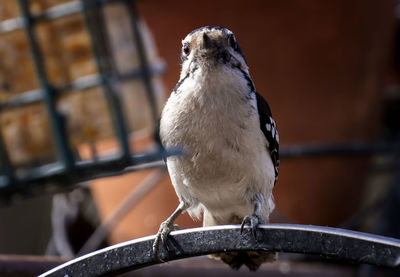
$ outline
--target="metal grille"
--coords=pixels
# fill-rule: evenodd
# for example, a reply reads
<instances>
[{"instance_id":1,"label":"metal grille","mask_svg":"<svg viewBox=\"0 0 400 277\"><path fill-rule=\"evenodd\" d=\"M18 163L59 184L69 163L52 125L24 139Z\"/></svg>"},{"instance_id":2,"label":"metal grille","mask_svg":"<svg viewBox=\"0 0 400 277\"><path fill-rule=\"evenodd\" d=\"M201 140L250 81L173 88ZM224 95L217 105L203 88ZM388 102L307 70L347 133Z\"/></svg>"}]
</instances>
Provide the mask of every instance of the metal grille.
<instances>
[{"instance_id":1,"label":"metal grille","mask_svg":"<svg viewBox=\"0 0 400 277\"><path fill-rule=\"evenodd\" d=\"M22 16L0 22L0 33L10 32L21 29L25 30L37 78L40 88L35 90L22 93L0 104L0 112L13 108L39 102L43 102L49 118L52 140L55 146L57 161L22 171L16 169L10 160L4 140L0 135L0 159L1 164L0 183L0 199L9 199L14 193L26 193L35 187L35 191L48 187L59 189L65 188L82 181L110 175L115 175L145 167L151 167L162 158L174 152L164 150L159 143L157 149L144 153L133 153L128 140L128 132L125 119L122 113L120 101L114 83L131 79L141 79L146 89L153 119L156 127L157 115L157 107L151 77L163 73L164 67L151 67L147 60L143 43L142 35L138 26L138 15L136 9L135 1L125 0L92 1L88 0L73 1L53 7L40 14L32 14L28 0L18 0ZM66 120L56 107L56 100L62 94L69 93L74 90L81 90L98 86L102 86L110 113L114 134L118 142L119 154L84 161L74 154L67 137ZM97 74L82 77L62 86L57 86L51 83L44 62L44 58L38 40L38 36L34 26L41 22L53 20L74 15L79 13L83 14L90 39L94 58L97 65ZM107 33L105 29L102 8L111 2L119 2L125 5L130 14L132 31L134 32L135 41L140 63L140 67L122 75L113 69L113 62L107 47ZM47 186L54 183L56 186Z\"/></svg>"}]
</instances>

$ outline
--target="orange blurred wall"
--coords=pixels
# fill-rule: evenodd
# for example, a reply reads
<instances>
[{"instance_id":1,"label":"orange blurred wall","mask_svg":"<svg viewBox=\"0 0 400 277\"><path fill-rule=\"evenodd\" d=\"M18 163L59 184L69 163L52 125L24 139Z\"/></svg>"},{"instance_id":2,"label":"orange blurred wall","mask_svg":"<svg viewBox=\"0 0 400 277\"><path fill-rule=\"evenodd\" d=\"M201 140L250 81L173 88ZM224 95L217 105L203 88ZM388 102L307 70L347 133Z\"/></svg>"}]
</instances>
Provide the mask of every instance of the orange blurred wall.
<instances>
[{"instance_id":1,"label":"orange blurred wall","mask_svg":"<svg viewBox=\"0 0 400 277\"><path fill-rule=\"evenodd\" d=\"M367 1L330 0L326 1L307 0L287 1L173 1L150 0L138 2L140 13L152 31L161 57L165 59L168 69L163 81L170 92L178 80L180 68L180 42L189 31L204 25L219 25L232 29L244 51L256 88L268 101L278 125L282 145L293 143L342 142L374 139L378 128L383 76L386 68L394 24L393 8L396 1L371 0ZM278 210L294 223L326 225L337 225L357 209L368 169L368 158L314 158L309 159L282 160L279 178L274 192ZM112 234L112 241L116 242L155 233L159 225L174 209L178 202L169 181L166 177L159 186L140 202ZM139 172L114 179L96 180L97 197L103 217L107 215L146 172ZM199 225L185 216L176 221L183 227ZM109 190L101 192L101 187L109 186L116 192L114 196ZM100 204L109 199L109 204Z\"/></svg>"}]
</instances>

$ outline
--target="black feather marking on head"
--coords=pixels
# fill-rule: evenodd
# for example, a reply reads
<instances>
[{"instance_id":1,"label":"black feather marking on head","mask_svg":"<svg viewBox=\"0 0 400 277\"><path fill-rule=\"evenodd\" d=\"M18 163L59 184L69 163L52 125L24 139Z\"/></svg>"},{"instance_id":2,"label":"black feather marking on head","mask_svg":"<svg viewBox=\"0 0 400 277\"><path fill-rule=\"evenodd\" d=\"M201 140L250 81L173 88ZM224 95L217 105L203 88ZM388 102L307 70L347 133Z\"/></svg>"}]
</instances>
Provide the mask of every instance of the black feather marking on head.
<instances>
[{"instance_id":1,"label":"black feather marking on head","mask_svg":"<svg viewBox=\"0 0 400 277\"><path fill-rule=\"evenodd\" d=\"M190 75L188 72L187 74L184 78L180 79L176 85L175 86L172 92L173 93L177 93L177 92L179 88L182 84L189 76Z\"/></svg>"},{"instance_id":2,"label":"black feather marking on head","mask_svg":"<svg viewBox=\"0 0 400 277\"><path fill-rule=\"evenodd\" d=\"M247 61L241 48L239 44L240 43L236 43L236 48L234 48L234 51L238 53L240 56L241 54L241 56L247 65Z\"/></svg>"},{"instance_id":3,"label":"black feather marking on head","mask_svg":"<svg viewBox=\"0 0 400 277\"><path fill-rule=\"evenodd\" d=\"M231 54L224 50L225 51L220 51L217 57L217 59L221 61L224 64L226 64L230 62L231 58Z\"/></svg>"},{"instance_id":4,"label":"black feather marking on head","mask_svg":"<svg viewBox=\"0 0 400 277\"><path fill-rule=\"evenodd\" d=\"M192 67L190 71L190 74L192 74L198 70L199 66L197 65L193 67Z\"/></svg>"},{"instance_id":5,"label":"black feather marking on head","mask_svg":"<svg viewBox=\"0 0 400 277\"><path fill-rule=\"evenodd\" d=\"M188 57L182 53L181 52L180 60L181 58L181 63L182 63L188 59Z\"/></svg>"},{"instance_id":6,"label":"black feather marking on head","mask_svg":"<svg viewBox=\"0 0 400 277\"><path fill-rule=\"evenodd\" d=\"M240 66L241 65L233 65L233 68L237 69L242 73L244 78L246 79L248 88L249 88L251 92L255 92L256 91L255 88L254 84L251 78L248 73L243 70Z\"/></svg>"},{"instance_id":7,"label":"black feather marking on head","mask_svg":"<svg viewBox=\"0 0 400 277\"><path fill-rule=\"evenodd\" d=\"M246 59L245 58L242 50L233 33L227 35L228 37L229 44L235 52L242 56L246 63Z\"/></svg>"}]
</instances>

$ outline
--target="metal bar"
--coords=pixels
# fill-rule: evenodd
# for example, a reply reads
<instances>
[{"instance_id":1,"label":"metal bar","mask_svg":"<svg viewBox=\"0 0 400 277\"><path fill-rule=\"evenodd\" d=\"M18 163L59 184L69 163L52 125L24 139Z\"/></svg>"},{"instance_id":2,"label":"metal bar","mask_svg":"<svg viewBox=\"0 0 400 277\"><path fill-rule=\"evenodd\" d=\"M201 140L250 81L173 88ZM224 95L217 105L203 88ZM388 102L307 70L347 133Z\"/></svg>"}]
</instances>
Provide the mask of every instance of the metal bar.
<instances>
[{"instance_id":1,"label":"metal bar","mask_svg":"<svg viewBox=\"0 0 400 277\"><path fill-rule=\"evenodd\" d=\"M47 21L61 18L73 15L82 12L82 3L79 1L72 1L67 3L61 4L48 9L40 14L32 14L32 20L37 21ZM0 34L14 31L19 30L24 28L24 17L17 17L15 18L8 19L0 22ZM109 0L106 2L114 2L121 1L123 0ZM96 2L95 0L92 2Z\"/></svg>"},{"instance_id":2,"label":"metal bar","mask_svg":"<svg viewBox=\"0 0 400 277\"><path fill-rule=\"evenodd\" d=\"M44 21L53 20L64 17L73 15L82 12L82 3L78 1L70 1L72 2L63 3L48 9L42 13L34 16L35 21Z\"/></svg>"},{"instance_id":3,"label":"metal bar","mask_svg":"<svg viewBox=\"0 0 400 277\"><path fill-rule=\"evenodd\" d=\"M138 163L137 164L131 163L127 167L126 160L119 155L100 157L95 161L77 161L73 177L69 176L65 173L64 167L58 162L23 171L19 170L16 174L17 184L22 184L31 185L40 184L44 190L49 187L49 183L53 188L55 184L64 185L62 188L65 189L65 185L69 185L73 188L73 184L90 180L121 175L127 173L145 169L157 168L165 166L164 162L160 160L173 155L181 155L183 152L178 149L169 149L171 150L155 151L140 155L132 155L131 159ZM23 192L17 187L9 188L9 182L5 179L0 188L0 198L14 193Z\"/></svg>"},{"instance_id":4,"label":"metal bar","mask_svg":"<svg viewBox=\"0 0 400 277\"><path fill-rule=\"evenodd\" d=\"M29 8L29 2L26 0L19 0L20 9L23 16L24 17L25 29L30 46L31 53L35 68L38 80L43 90L43 95L50 122L53 140L55 144L58 157L61 161L66 170L71 170L74 165L74 160L68 144L67 136L65 132L64 120L56 109L55 89L51 85L47 77L47 73L43 61L44 61L35 32L33 21Z\"/></svg>"},{"instance_id":5,"label":"metal bar","mask_svg":"<svg viewBox=\"0 0 400 277\"><path fill-rule=\"evenodd\" d=\"M111 70L110 61L106 58L109 58L108 52L106 48L106 41L102 38L104 28L102 14L101 12L96 15L96 5L95 1L85 0L81 0L83 4L83 10L87 26L92 42L92 46L94 55L102 82L112 118L113 125L122 151L122 156L128 160L131 152L128 140L128 134L120 103L118 98L113 90L112 83L115 79Z\"/></svg>"},{"instance_id":6,"label":"metal bar","mask_svg":"<svg viewBox=\"0 0 400 277\"><path fill-rule=\"evenodd\" d=\"M84 161L78 163L79 169L82 173L79 177L79 181L85 181L98 178L117 176L130 172L158 167L165 166L165 163L160 159L164 159L169 156L182 155L183 152L179 149L169 149L167 150L157 150L141 155L135 155L131 156L131 159L136 161L130 166L126 166L123 159L120 158L120 156L114 156L118 158L111 159L107 158L98 158L102 162Z\"/></svg>"},{"instance_id":7,"label":"metal bar","mask_svg":"<svg viewBox=\"0 0 400 277\"><path fill-rule=\"evenodd\" d=\"M75 1L55 6L47 10L42 13L35 15L31 17L33 21L43 21L52 20L76 14L82 11L81 3L78 1ZM5 33L14 31L25 28L25 22L24 24L25 19L22 17L16 17L0 22L0 33Z\"/></svg>"},{"instance_id":8,"label":"metal bar","mask_svg":"<svg viewBox=\"0 0 400 277\"><path fill-rule=\"evenodd\" d=\"M96 161L76 161L76 171L79 171L78 175L75 180L78 182L98 178L116 176L129 172L156 167L163 166L163 162L159 160L172 155L179 155L186 154L180 149L170 149L161 151L156 150L152 152L133 155L130 156L131 162L126 165L125 160L121 161L121 157L117 155L100 158ZM399 143L378 143L363 143L337 144L314 146L287 146L282 148L283 158L312 157L321 157L325 155L353 155L390 154L399 152ZM30 183L45 182L50 182L56 180L65 180L62 176L62 168L60 164L56 163L43 166L23 172L19 172L16 177L22 182ZM3 178L1 182L4 188L6 179Z\"/></svg>"},{"instance_id":9,"label":"metal bar","mask_svg":"<svg viewBox=\"0 0 400 277\"><path fill-rule=\"evenodd\" d=\"M260 225L257 231L257 240L255 240L249 228L241 235L239 225L231 225L197 228L171 232L168 239L169 251L167 252L164 248L160 249L160 258L165 262L184 258L223 252L240 251L266 251L311 254L315 254L327 258L332 258L346 260L358 263L365 263L388 267L400 267L400 240L364 233L328 227L282 224L270 224L268 225ZM152 246L155 236L149 236L115 245L80 257L63 264L39 276L51 276L114 276L120 273L159 263L152 253Z\"/></svg>"},{"instance_id":10,"label":"metal bar","mask_svg":"<svg viewBox=\"0 0 400 277\"><path fill-rule=\"evenodd\" d=\"M139 27L139 18L138 13L136 7L136 1L132 0L126 0L122 2L124 3L129 13L133 33L135 40L140 65L142 73L142 79L147 92L148 99L150 104L152 117L153 118L154 126L157 126L158 122L158 110L157 103L155 97L155 92L152 81L150 72L150 68L147 57L142 36L141 31Z\"/></svg>"},{"instance_id":11,"label":"metal bar","mask_svg":"<svg viewBox=\"0 0 400 277\"><path fill-rule=\"evenodd\" d=\"M21 29L24 27L24 21L22 17L16 17L18 18L13 18L5 20L0 22L0 33L6 33Z\"/></svg>"},{"instance_id":12,"label":"metal bar","mask_svg":"<svg viewBox=\"0 0 400 277\"><path fill-rule=\"evenodd\" d=\"M310 157L318 156L322 156L357 155L387 154L398 153L400 152L400 141L386 141L381 142L375 142L371 143L365 142L343 143L324 144L302 145L288 145L281 147L280 152L280 157L285 158Z\"/></svg>"},{"instance_id":13,"label":"metal bar","mask_svg":"<svg viewBox=\"0 0 400 277\"><path fill-rule=\"evenodd\" d=\"M133 79L139 79L143 78L143 71L140 69L134 69L127 72L122 73L118 73L118 79L122 81ZM165 73L165 64L163 63L158 63L160 64L153 65L149 67L149 71L150 77L159 76Z\"/></svg>"},{"instance_id":14,"label":"metal bar","mask_svg":"<svg viewBox=\"0 0 400 277\"><path fill-rule=\"evenodd\" d=\"M29 104L34 103L41 101L43 101L43 96L44 92L40 89L36 89L34 90L28 91L20 94L11 98L5 102L0 103L0 111L2 111L11 108L18 107Z\"/></svg>"},{"instance_id":15,"label":"metal bar","mask_svg":"<svg viewBox=\"0 0 400 277\"><path fill-rule=\"evenodd\" d=\"M23 92L18 95L11 98L5 102L0 103L0 111L6 109L18 107L38 102L43 100L43 91L39 89ZM100 74L93 74L78 78L69 84L55 88L57 93L65 93L71 91L88 89L102 84ZM135 69L123 74L119 74L116 81L124 81L126 80L142 78L142 73L140 69ZM165 67L162 63L151 68L150 72L152 76L156 76L160 75L165 72Z\"/></svg>"},{"instance_id":16,"label":"metal bar","mask_svg":"<svg viewBox=\"0 0 400 277\"><path fill-rule=\"evenodd\" d=\"M82 90L98 86L102 84L101 76L98 74L90 74L92 75L87 75L76 79L72 82L69 84L67 84L58 88L59 93L64 93L68 91L75 91Z\"/></svg>"}]
</instances>

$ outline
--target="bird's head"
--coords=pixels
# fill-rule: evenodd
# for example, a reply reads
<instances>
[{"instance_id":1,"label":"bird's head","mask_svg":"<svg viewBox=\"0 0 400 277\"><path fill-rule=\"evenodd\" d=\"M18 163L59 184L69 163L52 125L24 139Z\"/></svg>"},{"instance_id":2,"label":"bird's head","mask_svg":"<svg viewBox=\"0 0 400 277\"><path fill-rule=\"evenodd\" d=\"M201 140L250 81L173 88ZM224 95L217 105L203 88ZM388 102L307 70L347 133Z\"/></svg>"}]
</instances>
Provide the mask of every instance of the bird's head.
<instances>
[{"instance_id":1,"label":"bird's head","mask_svg":"<svg viewBox=\"0 0 400 277\"><path fill-rule=\"evenodd\" d=\"M229 30L225 28L216 26L206 26L195 30L188 34L182 42L182 51L181 55L182 65L182 72L185 76L187 73L200 67L207 68L213 68L219 66L235 66L243 69L247 69L246 62L240 46L237 41L233 33Z\"/></svg>"}]
</instances>

